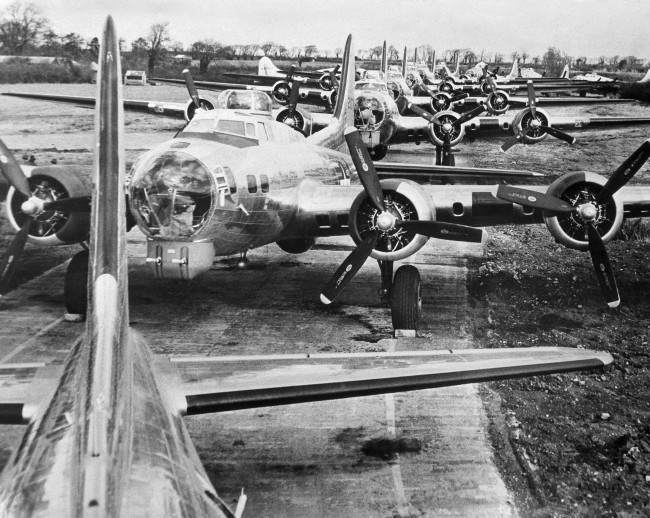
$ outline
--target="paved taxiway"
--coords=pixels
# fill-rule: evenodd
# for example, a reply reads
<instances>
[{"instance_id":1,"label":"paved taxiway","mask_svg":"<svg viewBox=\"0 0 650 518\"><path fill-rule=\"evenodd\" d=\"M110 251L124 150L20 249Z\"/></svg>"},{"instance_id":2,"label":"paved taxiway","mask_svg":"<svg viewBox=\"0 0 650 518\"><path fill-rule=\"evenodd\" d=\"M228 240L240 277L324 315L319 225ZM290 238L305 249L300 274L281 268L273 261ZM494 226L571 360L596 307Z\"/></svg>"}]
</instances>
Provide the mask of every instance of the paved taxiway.
<instances>
[{"instance_id":1,"label":"paved taxiway","mask_svg":"<svg viewBox=\"0 0 650 518\"><path fill-rule=\"evenodd\" d=\"M498 474L487 435L487 420L475 385L419 392L234 412L189 418L189 429L217 489L229 502L235 499L243 486L249 495L248 516L324 517L431 516L516 516L513 501ZM466 281L466 257L483 253L480 245L431 242L410 261L418 264L423 278L424 324L418 339L391 339L389 311L377 303L378 269L375 261L368 262L332 309L323 308L318 301L318 291L351 247L349 238L327 239L302 256L285 255L274 244L250 253L251 265L246 271L235 270L229 261L216 262L212 270L189 284L155 281L142 262L145 250L140 233L130 233L132 326L143 334L156 352L163 354L254 354L294 352L386 350L471 347ZM61 321L63 264L18 289L0 302L0 361L61 361L80 326ZM415 452L407 452L389 460L362 452L377 438L404 438ZM20 438L23 427L1 427L0 442L3 463Z\"/></svg>"}]
</instances>

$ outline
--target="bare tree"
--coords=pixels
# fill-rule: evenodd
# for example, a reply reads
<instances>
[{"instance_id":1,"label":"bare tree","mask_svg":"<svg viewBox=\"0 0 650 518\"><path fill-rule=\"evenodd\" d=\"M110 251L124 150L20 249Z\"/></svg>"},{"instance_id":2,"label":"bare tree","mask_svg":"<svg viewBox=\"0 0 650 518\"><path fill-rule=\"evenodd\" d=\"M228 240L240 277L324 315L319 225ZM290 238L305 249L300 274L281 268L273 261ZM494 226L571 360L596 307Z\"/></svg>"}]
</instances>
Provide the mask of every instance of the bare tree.
<instances>
[{"instance_id":1,"label":"bare tree","mask_svg":"<svg viewBox=\"0 0 650 518\"><path fill-rule=\"evenodd\" d=\"M67 56L73 59L78 59L82 52L82 48L85 44L85 40L78 34L73 32L65 35L61 39L63 44L62 46L63 50Z\"/></svg>"},{"instance_id":2,"label":"bare tree","mask_svg":"<svg viewBox=\"0 0 650 518\"><path fill-rule=\"evenodd\" d=\"M304 55L307 57L314 57L318 54L318 50L317 46L312 44L313 45L308 45L304 47Z\"/></svg>"},{"instance_id":3,"label":"bare tree","mask_svg":"<svg viewBox=\"0 0 650 518\"><path fill-rule=\"evenodd\" d=\"M387 50L389 60L396 61L400 59L399 51L395 46L391 45L390 45Z\"/></svg>"},{"instance_id":4,"label":"bare tree","mask_svg":"<svg viewBox=\"0 0 650 518\"><path fill-rule=\"evenodd\" d=\"M271 49L275 47L276 45L274 42L270 41L264 43L260 46L265 55L269 55Z\"/></svg>"},{"instance_id":5,"label":"bare tree","mask_svg":"<svg viewBox=\"0 0 650 518\"><path fill-rule=\"evenodd\" d=\"M156 65L161 58L165 50L164 45L170 40L169 31L169 22L165 22L161 23L154 23L150 28L147 40L148 46L148 72L150 76L153 75L154 69Z\"/></svg>"},{"instance_id":6,"label":"bare tree","mask_svg":"<svg viewBox=\"0 0 650 518\"><path fill-rule=\"evenodd\" d=\"M34 45L42 31L47 27L47 19L41 15L39 8L34 3L24 3L18 0L7 6L3 14L3 20L0 24L0 44L9 54L22 54L26 48Z\"/></svg>"},{"instance_id":7,"label":"bare tree","mask_svg":"<svg viewBox=\"0 0 650 518\"><path fill-rule=\"evenodd\" d=\"M522 64L525 64L527 59L529 58L529 54L525 51L524 50L521 54Z\"/></svg>"},{"instance_id":8,"label":"bare tree","mask_svg":"<svg viewBox=\"0 0 650 518\"><path fill-rule=\"evenodd\" d=\"M220 43L210 39L194 42L192 45L192 57L199 60L199 72L204 73L206 72L211 61L216 58L217 53L222 46Z\"/></svg>"}]
</instances>

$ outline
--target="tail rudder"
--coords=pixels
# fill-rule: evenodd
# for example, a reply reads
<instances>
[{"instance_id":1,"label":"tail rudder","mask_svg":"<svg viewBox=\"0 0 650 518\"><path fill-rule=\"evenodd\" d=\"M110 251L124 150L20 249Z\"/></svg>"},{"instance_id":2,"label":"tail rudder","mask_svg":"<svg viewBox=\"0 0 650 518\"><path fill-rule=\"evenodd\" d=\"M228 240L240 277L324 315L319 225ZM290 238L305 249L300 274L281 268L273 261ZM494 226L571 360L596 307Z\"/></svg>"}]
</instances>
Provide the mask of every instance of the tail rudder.
<instances>
[{"instance_id":1,"label":"tail rudder","mask_svg":"<svg viewBox=\"0 0 650 518\"><path fill-rule=\"evenodd\" d=\"M639 83L649 83L650 81L650 68L649 68L646 73L644 77L637 82Z\"/></svg>"},{"instance_id":2,"label":"tail rudder","mask_svg":"<svg viewBox=\"0 0 650 518\"><path fill-rule=\"evenodd\" d=\"M345 129L350 126L354 126L355 76L356 71L354 50L352 42L352 37L350 34L347 39L343 56L340 79L337 98L333 114L331 123L325 128L308 137L309 142L332 149L342 150L347 148L344 136Z\"/></svg>"},{"instance_id":3,"label":"tail rudder","mask_svg":"<svg viewBox=\"0 0 650 518\"><path fill-rule=\"evenodd\" d=\"M570 77L570 70L568 62L564 67L561 75L560 78L565 79L569 79Z\"/></svg>"},{"instance_id":4,"label":"tail rudder","mask_svg":"<svg viewBox=\"0 0 650 518\"><path fill-rule=\"evenodd\" d=\"M512 67L509 76L509 78L513 79L516 78L520 76L518 59L514 59Z\"/></svg>"},{"instance_id":5,"label":"tail rudder","mask_svg":"<svg viewBox=\"0 0 650 518\"><path fill-rule=\"evenodd\" d=\"M459 73L459 68L460 60L461 59L457 58L455 71L454 73L454 77L458 77Z\"/></svg>"},{"instance_id":6,"label":"tail rudder","mask_svg":"<svg viewBox=\"0 0 650 518\"><path fill-rule=\"evenodd\" d=\"M436 63L436 52L434 48L431 61L431 72L434 73L435 73Z\"/></svg>"},{"instance_id":7,"label":"tail rudder","mask_svg":"<svg viewBox=\"0 0 650 518\"><path fill-rule=\"evenodd\" d=\"M407 72L407 48L405 45L403 53L402 68L402 75L405 79L406 78Z\"/></svg>"},{"instance_id":8,"label":"tail rudder","mask_svg":"<svg viewBox=\"0 0 650 518\"><path fill-rule=\"evenodd\" d=\"M384 75L385 79L387 76L388 67L387 50L387 43L385 39L383 43L381 62L381 70Z\"/></svg>"}]
</instances>

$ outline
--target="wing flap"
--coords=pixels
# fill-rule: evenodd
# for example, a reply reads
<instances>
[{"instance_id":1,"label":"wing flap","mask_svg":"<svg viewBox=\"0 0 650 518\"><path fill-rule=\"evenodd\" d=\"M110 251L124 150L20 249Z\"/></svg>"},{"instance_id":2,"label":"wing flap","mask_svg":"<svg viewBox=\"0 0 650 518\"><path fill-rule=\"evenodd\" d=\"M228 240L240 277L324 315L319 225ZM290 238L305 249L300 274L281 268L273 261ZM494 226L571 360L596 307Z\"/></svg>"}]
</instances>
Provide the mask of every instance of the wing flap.
<instances>
[{"instance_id":1,"label":"wing flap","mask_svg":"<svg viewBox=\"0 0 650 518\"><path fill-rule=\"evenodd\" d=\"M479 349L382 353L294 355L171 358L170 362L176 373L176 386L185 398L185 413L197 414L380 394L384 393L434 388L446 386L604 367L614 361L608 353L580 349L545 347L504 349Z\"/></svg>"}]
</instances>

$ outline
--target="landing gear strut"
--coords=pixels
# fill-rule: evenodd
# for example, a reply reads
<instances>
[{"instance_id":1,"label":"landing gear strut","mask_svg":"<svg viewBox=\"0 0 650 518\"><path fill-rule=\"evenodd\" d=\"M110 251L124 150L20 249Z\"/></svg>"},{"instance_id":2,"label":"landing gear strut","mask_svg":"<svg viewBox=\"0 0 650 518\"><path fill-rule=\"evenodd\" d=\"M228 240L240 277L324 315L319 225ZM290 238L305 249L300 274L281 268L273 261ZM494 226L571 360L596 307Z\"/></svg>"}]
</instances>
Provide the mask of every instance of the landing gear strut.
<instances>
[{"instance_id":1,"label":"landing gear strut","mask_svg":"<svg viewBox=\"0 0 650 518\"><path fill-rule=\"evenodd\" d=\"M248 267L249 261L247 258L247 251L245 251L240 253L240 257L238 261L237 262L237 268L240 269L244 269Z\"/></svg>"},{"instance_id":2,"label":"landing gear strut","mask_svg":"<svg viewBox=\"0 0 650 518\"><path fill-rule=\"evenodd\" d=\"M389 304L392 287L393 275L393 261L388 261L378 260L379 265L381 273L381 287L379 291L380 298L382 303Z\"/></svg>"},{"instance_id":3,"label":"landing gear strut","mask_svg":"<svg viewBox=\"0 0 650 518\"><path fill-rule=\"evenodd\" d=\"M436 165L455 166L455 160L451 146L446 145L440 146L436 145Z\"/></svg>"},{"instance_id":4,"label":"landing gear strut","mask_svg":"<svg viewBox=\"0 0 650 518\"><path fill-rule=\"evenodd\" d=\"M80 322L84 320L86 316L88 295L87 286L89 251L84 249L73 256L67 268L64 283L64 298L66 310L65 320L71 322Z\"/></svg>"}]
</instances>

